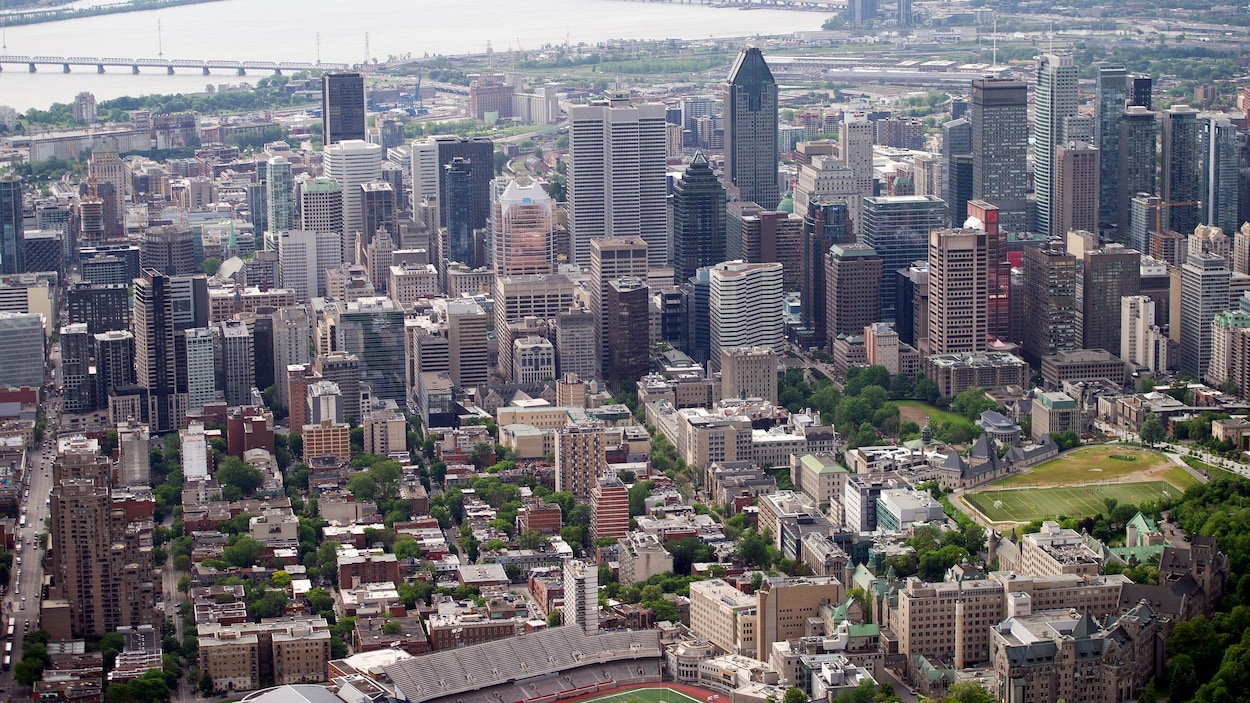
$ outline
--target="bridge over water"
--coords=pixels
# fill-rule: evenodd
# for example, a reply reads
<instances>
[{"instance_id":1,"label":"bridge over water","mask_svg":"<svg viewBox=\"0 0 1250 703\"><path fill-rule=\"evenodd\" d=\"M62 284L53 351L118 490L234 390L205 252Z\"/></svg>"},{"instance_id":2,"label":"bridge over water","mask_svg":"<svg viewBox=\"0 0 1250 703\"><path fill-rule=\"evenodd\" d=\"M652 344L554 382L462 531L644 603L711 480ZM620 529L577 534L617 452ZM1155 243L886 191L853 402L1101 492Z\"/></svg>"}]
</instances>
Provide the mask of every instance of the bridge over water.
<instances>
[{"instance_id":1,"label":"bridge over water","mask_svg":"<svg viewBox=\"0 0 1250 703\"><path fill-rule=\"evenodd\" d=\"M279 76L286 72L296 72L306 70L345 70L351 67L347 64L335 63L318 63L279 61L248 61L148 58L31 56L17 55L0 55L0 72L7 66L25 66L30 73L35 73L40 66L57 67L64 73L69 73L75 68L93 68L98 73L105 73L107 68L118 68L129 69L131 73L138 74L144 69L162 69L171 76L178 70L200 71L204 75L210 75L214 71L226 71L241 76L247 75L248 71L267 71Z\"/></svg>"}]
</instances>

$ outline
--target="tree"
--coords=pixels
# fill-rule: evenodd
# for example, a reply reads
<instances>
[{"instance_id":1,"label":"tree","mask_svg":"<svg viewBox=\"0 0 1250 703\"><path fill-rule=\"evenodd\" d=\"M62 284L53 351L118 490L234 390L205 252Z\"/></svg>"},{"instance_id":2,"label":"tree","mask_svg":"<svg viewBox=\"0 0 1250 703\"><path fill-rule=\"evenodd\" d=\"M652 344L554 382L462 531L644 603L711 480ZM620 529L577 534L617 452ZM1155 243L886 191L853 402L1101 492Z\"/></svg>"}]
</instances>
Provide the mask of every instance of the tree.
<instances>
[{"instance_id":1,"label":"tree","mask_svg":"<svg viewBox=\"0 0 1250 703\"><path fill-rule=\"evenodd\" d=\"M951 684L945 699L946 703L994 703L995 697L977 683L969 682Z\"/></svg>"},{"instance_id":2,"label":"tree","mask_svg":"<svg viewBox=\"0 0 1250 703\"><path fill-rule=\"evenodd\" d=\"M304 595L310 607L313 612L318 613L329 610L333 611L334 603L334 597L330 595L327 591L321 588L312 588Z\"/></svg>"},{"instance_id":3,"label":"tree","mask_svg":"<svg viewBox=\"0 0 1250 703\"><path fill-rule=\"evenodd\" d=\"M216 274L222 263L221 259L214 257L206 257L203 261L201 265L202 272L207 276L212 276Z\"/></svg>"},{"instance_id":4,"label":"tree","mask_svg":"<svg viewBox=\"0 0 1250 703\"><path fill-rule=\"evenodd\" d=\"M235 489L243 496L250 496L264 483L264 475L259 469L247 464L237 457L226 456L214 474L218 481L223 487L223 494L227 486Z\"/></svg>"},{"instance_id":5,"label":"tree","mask_svg":"<svg viewBox=\"0 0 1250 703\"><path fill-rule=\"evenodd\" d=\"M649 481L643 481L634 484L629 490L629 511L631 517L643 515L645 511L645 501L651 495L651 491L654 484Z\"/></svg>"},{"instance_id":6,"label":"tree","mask_svg":"<svg viewBox=\"0 0 1250 703\"><path fill-rule=\"evenodd\" d=\"M246 535L237 535L231 538L231 542L223 549L222 560L231 565L241 568L246 568L256 565L263 553L264 545L258 541Z\"/></svg>"},{"instance_id":7,"label":"tree","mask_svg":"<svg viewBox=\"0 0 1250 703\"><path fill-rule=\"evenodd\" d=\"M756 529L750 529L743 532L739 541L736 555L747 564L757 566L766 570L773 562L773 544L771 538L766 534L760 534Z\"/></svg>"},{"instance_id":8,"label":"tree","mask_svg":"<svg viewBox=\"0 0 1250 703\"><path fill-rule=\"evenodd\" d=\"M400 623L390 620L389 620L383 624L383 633L389 635L398 635L402 633L403 629Z\"/></svg>"},{"instance_id":9,"label":"tree","mask_svg":"<svg viewBox=\"0 0 1250 703\"><path fill-rule=\"evenodd\" d=\"M786 690L783 699L783 703L807 703L809 699L808 695L800 688L792 687Z\"/></svg>"},{"instance_id":10,"label":"tree","mask_svg":"<svg viewBox=\"0 0 1250 703\"><path fill-rule=\"evenodd\" d=\"M14 676L15 681L19 684L26 687L31 687L36 682L41 680L44 667L43 663L37 659L31 658L25 658L16 665Z\"/></svg>"},{"instance_id":11,"label":"tree","mask_svg":"<svg viewBox=\"0 0 1250 703\"><path fill-rule=\"evenodd\" d=\"M419 557L421 553L420 545L413 536L404 534L398 537L395 542L393 548L393 552L398 559L407 559Z\"/></svg>"},{"instance_id":12,"label":"tree","mask_svg":"<svg viewBox=\"0 0 1250 703\"><path fill-rule=\"evenodd\" d=\"M1163 441L1167 435L1161 419L1158 414L1149 412L1139 431L1142 441L1151 446Z\"/></svg>"},{"instance_id":13,"label":"tree","mask_svg":"<svg viewBox=\"0 0 1250 703\"><path fill-rule=\"evenodd\" d=\"M350 477L347 484L348 489L358 502L368 501L372 501L377 491L377 486L375 481L369 472L361 472Z\"/></svg>"}]
</instances>

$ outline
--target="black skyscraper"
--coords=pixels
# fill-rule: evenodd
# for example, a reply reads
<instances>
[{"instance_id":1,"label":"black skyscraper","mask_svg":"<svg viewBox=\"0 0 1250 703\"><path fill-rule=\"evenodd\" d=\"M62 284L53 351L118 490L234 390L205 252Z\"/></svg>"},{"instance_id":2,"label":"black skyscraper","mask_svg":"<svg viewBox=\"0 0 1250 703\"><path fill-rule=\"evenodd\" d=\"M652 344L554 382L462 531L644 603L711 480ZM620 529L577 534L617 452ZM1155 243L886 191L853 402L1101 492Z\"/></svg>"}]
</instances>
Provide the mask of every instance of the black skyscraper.
<instances>
[{"instance_id":1,"label":"black skyscraper","mask_svg":"<svg viewBox=\"0 0 1250 703\"><path fill-rule=\"evenodd\" d=\"M0 175L0 274L15 274L24 272L22 193L22 178L14 174Z\"/></svg>"},{"instance_id":2,"label":"black skyscraper","mask_svg":"<svg viewBox=\"0 0 1250 703\"><path fill-rule=\"evenodd\" d=\"M433 138L437 145L439 169L440 226L446 226L449 220L449 195L446 181L441 177L446 174L445 168L457 157L464 159L470 163L472 186L475 195L472 212L471 227L475 229L486 229L490 210L490 182L494 176L494 142L486 137L464 138L449 136L437 136Z\"/></svg>"},{"instance_id":3,"label":"black skyscraper","mask_svg":"<svg viewBox=\"0 0 1250 703\"><path fill-rule=\"evenodd\" d=\"M366 108L363 76L357 72L322 74L322 105L323 139L325 146L347 140L364 140L366 136Z\"/></svg>"},{"instance_id":4,"label":"black skyscraper","mask_svg":"<svg viewBox=\"0 0 1250 703\"><path fill-rule=\"evenodd\" d=\"M724 95L725 169L726 181L737 189L739 201L757 203L769 210L776 208L780 198L778 182L778 87L759 49L752 47L740 53L730 72Z\"/></svg>"},{"instance_id":5,"label":"black skyscraper","mask_svg":"<svg viewBox=\"0 0 1250 703\"><path fill-rule=\"evenodd\" d=\"M725 260L725 190L716 177L703 153L698 151L682 178L676 182L670 202L670 232L672 244L672 263L678 280L685 280L695 275L698 268L714 265Z\"/></svg>"}]
</instances>

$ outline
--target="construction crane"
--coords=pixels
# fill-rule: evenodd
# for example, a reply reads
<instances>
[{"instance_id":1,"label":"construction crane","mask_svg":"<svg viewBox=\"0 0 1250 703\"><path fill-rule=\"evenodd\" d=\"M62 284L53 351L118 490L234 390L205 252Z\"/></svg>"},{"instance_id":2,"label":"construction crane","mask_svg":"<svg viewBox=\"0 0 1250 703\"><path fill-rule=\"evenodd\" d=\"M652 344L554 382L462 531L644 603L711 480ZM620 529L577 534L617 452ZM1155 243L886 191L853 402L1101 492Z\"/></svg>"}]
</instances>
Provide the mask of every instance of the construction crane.
<instances>
[{"instance_id":1,"label":"construction crane","mask_svg":"<svg viewBox=\"0 0 1250 703\"><path fill-rule=\"evenodd\" d=\"M424 107L421 88L422 84L422 76L418 73L415 90L416 106L416 115L424 115L428 114L428 109Z\"/></svg>"}]
</instances>

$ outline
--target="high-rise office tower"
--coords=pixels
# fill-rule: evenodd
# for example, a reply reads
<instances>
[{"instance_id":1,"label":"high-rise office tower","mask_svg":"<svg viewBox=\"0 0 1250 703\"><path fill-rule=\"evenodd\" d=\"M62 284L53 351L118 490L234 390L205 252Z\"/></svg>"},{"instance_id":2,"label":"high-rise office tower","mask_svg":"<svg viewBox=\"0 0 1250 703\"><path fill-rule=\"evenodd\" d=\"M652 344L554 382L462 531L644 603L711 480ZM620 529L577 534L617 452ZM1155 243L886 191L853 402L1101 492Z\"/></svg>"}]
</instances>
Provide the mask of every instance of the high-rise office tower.
<instances>
[{"instance_id":1,"label":"high-rise office tower","mask_svg":"<svg viewBox=\"0 0 1250 703\"><path fill-rule=\"evenodd\" d=\"M631 276L608 281L604 304L605 316L604 333L608 359L604 374L610 381L636 380L647 372L649 357L649 311L650 291L644 279Z\"/></svg>"},{"instance_id":2,"label":"high-rise office tower","mask_svg":"<svg viewBox=\"0 0 1250 703\"><path fill-rule=\"evenodd\" d=\"M1055 146L1054 154L1054 178L1052 186L1053 218L1053 230L1059 234L1078 229L1098 233L1100 222L1100 205L1101 191L1099 182L1101 162L1101 151L1085 142L1075 141Z\"/></svg>"},{"instance_id":3,"label":"high-rise office tower","mask_svg":"<svg viewBox=\"0 0 1250 703\"><path fill-rule=\"evenodd\" d=\"M733 261L719 264L710 269L709 313L710 351L712 365L719 370L722 349L747 346L761 346L779 350L784 341L784 326L780 309L783 297L782 268L779 263L751 263Z\"/></svg>"},{"instance_id":4,"label":"high-rise office tower","mask_svg":"<svg viewBox=\"0 0 1250 703\"><path fill-rule=\"evenodd\" d=\"M360 193L362 184L380 179L383 153L381 146L360 140L345 140L326 146L323 152L323 169L324 175L337 181L343 192L343 218L344 234L342 248L344 260L352 249L350 242L354 242L356 233L361 231L364 225L362 213Z\"/></svg>"},{"instance_id":5,"label":"high-rise office tower","mask_svg":"<svg viewBox=\"0 0 1250 703\"><path fill-rule=\"evenodd\" d=\"M968 219L963 225L985 231L988 266L987 295L987 313L988 335L1001 340L1010 339L1011 295L1011 264L1006 233L1001 227L998 209L990 203L978 199L967 203Z\"/></svg>"},{"instance_id":6,"label":"high-rise office tower","mask_svg":"<svg viewBox=\"0 0 1250 703\"><path fill-rule=\"evenodd\" d=\"M847 114L839 131L840 154L846 166L852 170L854 176L856 189L861 196L868 197L874 195L873 154L874 126L863 112Z\"/></svg>"},{"instance_id":7,"label":"high-rise office tower","mask_svg":"<svg viewBox=\"0 0 1250 703\"><path fill-rule=\"evenodd\" d=\"M1023 276L1022 307L1026 323L1023 327L1022 352L1025 359L1035 367L1040 366L1041 358L1062 351L1080 348L1079 310L1077 300L1076 257L1060 249L1025 247L1022 258Z\"/></svg>"},{"instance_id":8,"label":"high-rise office tower","mask_svg":"<svg viewBox=\"0 0 1250 703\"><path fill-rule=\"evenodd\" d=\"M25 271L23 256L23 217L22 178L14 173L0 174L0 274L17 274Z\"/></svg>"},{"instance_id":9,"label":"high-rise office tower","mask_svg":"<svg viewBox=\"0 0 1250 703\"><path fill-rule=\"evenodd\" d=\"M928 332L929 354L961 353L979 351L986 349L988 334L987 302L990 261L988 254L987 234L984 229L932 229L928 236L929 288Z\"/></svg>"},{"instance_id":10,"label":"high-rise office tower","mask_svg":"<svg viewBox=\"0 0 1250 703\"><path fill-rule=\"evenodd\" d=\"M313 232L326 232L333 233L341 238L344 232L343 217L343 188L337 181L324 176L302 181L299 188L300 206L300 220L298 229Z\"/></svg>"},{"instance_id":11,"label":"high-rise office tower","mask_svg":"<svg viewBox=\"0 0 1250 703\"><path fill-rule=\"evenodd\" d=\"M273 347L274 373L278 403L283 407L289 407L288 384L285 382L288 366L308 364L312 361L312 323L307 309L303 307L288 307L273 312Z\"/></svg>"},{"instance_id":12,"label":"high-rise office tower","mask_svg":"<svg viewBox=\"0 0 1250 703\"><path fill-rule=\"evenodd\" d=\"M95 334L93 341L97 370L98 396L102 407L106 405L108 397L117 389L135 385L134 335L129 331L113 330Z\"/></svg>"},{"instance_id":13,"label":"high-rise office tower","mask_svg":"<svg viewBox=\"0 0 1250 703\"><path fill-rule=\"evenodd\" d=\"M753 263L776 262L783 265L785 287L787 291L800 290L802 259L803 219L793 213L764 210L753 202L733 202L727 206L727 255L732 259L739 259Z\"/></svg>"},{"instance_id":14,"label":"high-rise office tower","mask_svg":"<svg viewBox=\"0 0 1250 703\"><path fill-rule=\"evenodd\" d=\"M348 302L337 301L333 306L328 306L323 320L333 324L337 350L346 352L359 358L359 382L368 384L375 399L405 401L404 309L388 298L372 297ZM326 379L334 380L323 370ZM484 316L481 325L485 326Z\"/></svg>"},{"instance_id":15,"label":"high-rise office tower","mask_svg":"<svg viewBox=\"0 0 1250 703\"><path fill-rule=\"evenodd\" d=\"M449 263L457 262L474 269L483 263L478 261L475 231L473 224L477 195L474 185L472 161L456 156L444 169L441 177L443 218L439 229L437 266L443 277L443 286L446 290L446 270Z\"/></svg>"},{"instance_id":16,"label":"high-rise office tower","mask_svg":"<svg viewBox=\"0 0 1250 703\"><path fill-rule=\"evenodd\" d=\"M540 182L532 181L525 183L512 180L503 183L498 181L492 190L493 202L491 222L494 266L497 276L550 274L553 270L556 262L554 237L555 221L555 204Z\"/></svg>"},{"instance_id":17,"label":"high-rise office tower","mask_svg":"<svg viewBox=\"0 0 1250 703\"><path fill-rule=\"evenodd\" d=\"M356 72L338 72L322 74L322 119L324 144L328 146L351 140L365 140L367 115L363 74Z\"/></svg>"},{"instance_id":18,"label":"high-rise office tower","mask_svg":"<svg viewBox=\"0 0 1250 703\"><path fill-rule=\"evenodd\" d=\"M778 87L759 48L752 47L741 51L731 69L724 88L725 178L739 200L756 202L771 211L780 201L778 182Z\"/></svg>"},{"instance_id":19,"label":"high-rise office tower","mask_svg":"<svg viewBox=\"0 0 1250 703\"><path fill-rule=\"evenodd\" d=\"M180 394L178 387L178 359L175 335L174 303L170 277L153 270L144 270L140 278L135 280L133 315L134 324L136 380L148 393L148 422L154 432L166 432L178 428L186 411L185 388Z\"/></svg>"},{"instance_id":20,"label":"high-rise office tower","mask_svg":"<svg viewBox=\"0 0 1250 703\"><path fill-rule=\"evenodd\" d=\"M913 17L912 4L912 0L898 0L897 10L898 14L897 22L899 27L908 27L912 26Z\"/></svg>"},{"instance_id":21,"label":"high-rise office tower","mask_svg":"<svg viewBox=\"0 0 1250 703\"><path fill-rule=\"evenodd\" d=\"M710 266L725 260L726 254L725 188L721 185L702 151L696 153L692 161L680 179L675 182L673 194L669 200L669 217L670 239L672 245L671 264L678 280L684 280L694 275L698 268Z\"/></svg>"},{"instance_id":22,"label":"high-rise office tower","mask_svg":"<svg viewBox=\"0 0 1250 703\"><path fill-rule=\"evenodd\" d=\"M306 301L326 294L326 270L342 264L341 236L335 232L320 232L297 230L280 234L277 242L278 264L278 280L281 286L293 290L297 301Z\"/></svg>"},{"instance_id":23,"label":"high-rise office tower","mask_svg":"<svg viewBox=\"0 0 1250 703\"><path fill-rule=\"evenodd\" d=\"M1200 251L1189 253L1185 262L1181 267L1180 330L1179 366L1182 373L1198 378L1204 378L1211 358L1212 340L1212 323L1216 314L1228 308L1230 275L1223 257L1213 253Z\"/></svg>"},{"instance_id":24,"label":"high-rise office tower","mask_svg":"<svg viewBox=\"0 0 1250 703\"><path fill-rule=\"evenodd\" d=\"M1149 75L1133 74L1128 81L1128 105L1142 107L1148 110L1153 110L1152 87L1152 79Z\"/></svg>"},{"instance_id":25,"label":"high-rise office tower","mask_svg":"<svg viewBox=\"0 0 1250 703\"><path fill-rule=\"evenodd\" d=\"M295 194L291 163L283 156L274 156L268 163L265 183L267 211L267 226L269 231L278 232L287 231L296 228Z\"/></svg>"},{"instance_id":26,"label":"high-rise office tower","mask_svg":"<svg viewBox=\"0 0 1250 703\"><path fill-rule=\"evenodd\" d=\"M219 346L222 372L221 376L226 401L229 406L251 405L251 391L255 385L254 338L252 332L244 322L237 320L230 320L219 324L216 331Z\"/></svg>"},{"instance_id":27,"label":"high-rise office tower","mask_svg":"<svg viewBox=\"0 0 1250 703\"><path fill-rule=\"evenodd\" d=\"M844 201L817 197L810 202L803 222L802 255L800 288L801 300L806 302L800 307L800 315L803 327L811 332L810 343L819 346L825 344L827 339L826 312L829 300L825 272L825 259L833 245L854 243L848 206Z\"/></svg>"},{"instance_id":28,"label":"high-rise office tower","mask_svg":"<svg viewBox=\"0 0 1250 703\"><path fill-rule=\"evenodd\" d=\"M1242 223L1238 217L1239 179L1240 164L1238 158L1236 127L1226 118L1205 115L1199 121L1203 162L1201 176L1202 222L1207 225L1219 227L1231 237Z\"/></svg>"},{"instance_id":29,"label":"high-rise office tower","mask_svg":"<svg viewBox=\"0 0 1250 703\"><path fill-rule=\"evenodd\" d=\"M360 233L362 244L366 246L371 243L378 231L384 229L393 236L398 237L396 201L395 191L391 184L381 180L360 184L359 191L362 225Z\"/></svg>"},{"instance_id":30,"label":"high-rise office tower","mask_svg":"<svg viewBox=\"0 0 1250 703\"><path fill-rule=\"evenodd\" d=\"M1082 347L1088 349L1103 349L1116 354L1119 348L1121 336L1120 311L1122 297L1139 295L1141 291L1140 275L1141 261L1140 252L1117 245L1108 245L1098 249L1085 251L1081 271Z\"/></svg>"},{"instance_id":31,"label":"high-rise office tower","mask_svg":"<svg viewBox=\"0 0 1250 703\"><path fill-rule=\"evenodd\" d=\"M758 398L776 404L778 391L777 351L767 347L739 347L737 348L723 348L721 356L721 398Z\"/></svg>"},{"instance_id":32,"label":"high-rise office tower","mask_svg":"<svg viewBox=\"0 0 1250 703\"><path fill-rule=\"evenodd\" d=\"M89 176L96 184L95 189L104 202L103 223L106 234L111 236L122 233L125 216L125 198L127 177L125 164L121 159L115 147L106 141L99 141L92 150L88 170Z\"/></svg>"},{"instance_id":33,"label":"high-rise office tower","mask_svg":"<svg viewBox=\"0 0 1250 703\"><path fill-rule=\"evenodd\" d=\"M931 196L885 196L864 199L863 216L862 243L873 248L882 259L882 282L880 288L881 321L894 321L895 315L897 277L895 272L927 257L929 230L943 227L946 217L945 204L941 199Z\"/></svg>"},{"instance_id":34,"label":"high-rise office tower","mask_svg":"<svg viewBox=\"0 0 1250 703\"><path fill-rule=\"evenodd\" d=\"M1120 120L1126 104L1127 92L1127 72L1122 64L1103 64L1098 66L1095 101L1094 130L1094 146L1098 148L1099 166L1099 225L1101 229L1116 227L1120 221L1118 208L1120 203L1118 189L1120 142ZM1123 240L1127 234L1121 229L1117 236Z\"/></svg>"},{"instance_id":35,"label":"high-rise office tower","mask_svg":"<svg viewBox=\"0 0 1250 703\"><path fill-rule=\"evenodd\" d=\"M488 328L489 316L476 301L465 299L435 301L435 310L441 313L446 323L449 357L448 370L455 385L464 388L484 387L489 380L488 341Z\"/></svg>"},{"instance_id":36,"label":"high-rise office tower","mask_svg":"<svg viewBox=\"0 0 1250 703\"><path fill-rule=\"evenodd\" d=\"M208 328L194 328L186 330L183 336L185 347L185 372L187 379L187 406L189 412L199 412L206 404L214 402L218 399L217 388L217 364L218 356L216 340L212 330Z\"/></svg>"},{"instance_id":37,"label":"high-rise office tower","mask_svg":"<svg viewBox=\"0 0 1250 703\"><path fill-rule=\"evenodd\" d=\"M862 207L862 195L857 186L854 171L830 154L811 154L806 163L800 163L793 191L794 214L805 219L808 215L811 204L815 199L838 200L846 203L852 223L858 222ZM825 142L817 144L805 143L805 147L828 146L832 152L832 143Z\"/></svg>"},{"instance_id":38,"label":"high-rise office tower","mask_svg":"<svg viewBox=\"0 0 1250 703\"><path fill-rule=\"evenodd\" d=\"M267 184L263 179L255 182L245 184L247 208L248 214L247 219L253 226L254 233L262 233L268 230L268 217Z\"/></svg>"},{"instance_id":39,"label":"high-rise office tower","mask_svg":"<svg viewBox=\"0 0 1250 703\"><path fill-rule=\"evenodd\" d=\"M1156 311L1155 301L1148 295L1125 296L1121 301L1121 333L1119 357L1136 368L1145 368L1156 373L1164 373L1169 368L1168 351L1168 339L1161 331L1155 321Z\"/></svg>"},{"instance_id":40,"label":"high-rise office tower","mask_svg":"<svg viewBox=\"0 0 1250 703\"><path fill-rule=\"evenodd\" d=\"M882 260L872 248L857 244L835 244L828 249L824 257L825 319L824 323L825 339L830 342L842 335L862 335L865 327L877 321L880 313L879 292L882 279Z\"/></svg>"},{"instance_id":41,"label":"high-rise office tower","mask_svg":"<svg viewBox=\"0 0 1250 703\"><path fill-rule=\"evenodd\" d=\"M62 326L60 330L61 373L63 389L63 403L67 413L78 413L89 412L95 408L94 385L89 372L91 365L91 337L84 322Z\"/></svg>"},{"instance_id":42,"label":"high-rise office tower","mask_svg":"<svg viewBox=\"0 0 1250 703\"><path fill-rule=\"evenodd\" d=\"M966 202L972 198L972 153L973 149L972 124L967 118L958 118L942 124L942 154L941 197L948 205L948 221L951 226L960 226L967 217Z\"/></svg>"},{"instance_id":43,"label":"high-rise office tower","mask_svg":"<svg viewBox=\"0 0 1250 703\"><path fill-rule=\"evenodd\" d=\"M1201 178L1202 162L1200 128L1198 122L1198 111L1186 105L1174 105L1162 114L1162 159L1160 195L1164 205L1162 216L1164 231L1171 230L1186 235L1191 234L1200 222ZM1187 363L1185 353L1182 348L1182 364Z\"/></svg>"},{"instance_id":44,"label":"high-rise office tower","mask_svg":"<svg viewBox=\"0 0 1250 703\"><path fill-rule=\"evenodd\" d=\"M1064 118L1077 115L1077 90L1078 74L1072 55L1043 54L1038 61L1035 98L1034 159L1034 188L1036 196L1037 231L1049 236L1062 237L1066 232L1058 230L1054 186L1056 159L1055 150L1061 143Z\"/></svg>"},{"instance_id":45,"label":"high-rise office tower","mask_svg":"<svg viewBox=\"0 0 1250 703\"><path fill-rule=\"evenodd\" d=\"M412 201L412 206L414 210L424 202L431 202L437 204L439 195L438 190L439 166L439 147L437 142L431 138L413 141L410 145L411 152L410 162Z\"/></svg>"},{"instance_id":46,"label":"high-rise office tower","mask_svg":"<svg viewBox=\"0 0 1250 703\"><path fill-rule=\"evenodd\" d=\"M1139 106L1129 106L1122 112L1119 124L1120 132L1117 161L1117 228L1120 238L1128 240L1131 246L1143 252L1148 251L1149 241L1133 241L1129 236L1131 215L1131 200L1141 192L1153 196L1156 188L1156 154L1157 114Z\"/></svg>"},{"instance_id":47,"label":"high-rise office tower","mask_svg":"<svg viewBox=\"0 0 1250 703\"><path fill-rule=\"evenodd\" d=\"M161 225L145 229L142 236L140 254L140 267L144 269L153 269L170 276L191 275L199 270L195 260L195 245L194 234L190 228L177 225Z\"/></svg>"},{"instance_id":48,"label":"high-rise office tower","mask_svg":"<svg viewBox=\"0 0 1250 703\"><path fill-rule=\"evenodd\" d=\"M339 387L343 400L343 412L347 418L360 418L360 408L362 375L361 360L356 354L343 351L334 351L327 354L319 354L314 361L313 368L324 380L333 382ZM401 360L405 357L401 351L399 356Z\"/></svg>"},{"instance_id":49,"label":"high-rise office tower","mask_svg":"<svg viewBox=\"0 0 1250 703\"><path fill-rule=\"evenodd\" d=\"M591 260L591 240L600 237L641 237L648 245L649 266L662 267L668 263L667 238L665 108L661 103L632 104L627 95L615 95L608 99L594 100L590 105L572 107L569 115L571 160L568 176L568 208L571 234L570 255L572 263L585 267Z\"/></svg>"},{"instance_id":50,"label":"high-rise office tower","mask_svg":"<svg viewBox=\"0 0 1250 703\"><path fill-rule=\"evenodd\" d=\"M682 284L682 304L687 326L684 351L701 364L706 363L710 357L710 332L709 309L710 287L710 267L699 269L695 275Z\"/></svg>"},{"instance_id":51,"label":"high-rise office tower","mask_svg":"<svg viewBox=\"0 0 1250 703\"><path fill-rule=\"evenodd\" d=\"M971 122L972 126L972 198L988 201L999 208L1001 227L1008 233L1025 232L1028 228L1027 198L1028 100L1026 83L1016 80L983 78L972 80Z\"/></svg>"},{"instance_id":52,"label":"high-rise office tower","mask_svg":"<svg viewBox=\"0 0 1250 703\"><path fill-rule=\"evenodd\" d=\"M593 240L590 244L591 310L596 315L597 345L602 370L607 374L610 355L607 342L607 303L609 282L615 279L631 277L646 280L649 257L649 245L640 237L613 237Z\"/></svg>"},{"instance_id":53,"label":"high-rise office tower","mask_svg":"<svg viewBox=\"0 0 1250 703\"><path fill-rule=\"evenodd\" d=\"M473 229L485 229L488 225L490 210L490 183L494 176L494 142L486 137L463 138L452 136L436 136L432 138L437 154L437 164L435 175L437 180L440 226L446 226L449 217L448 186L443 177L447 174L446 167L457 158L466 160L472 176L472 190L474 194L471 224ZM424 174L422 178L423 185L427 178Z\"/></svg>"}]
</instances>

